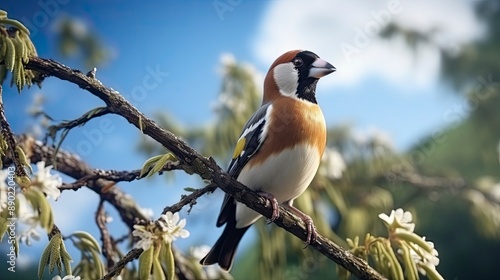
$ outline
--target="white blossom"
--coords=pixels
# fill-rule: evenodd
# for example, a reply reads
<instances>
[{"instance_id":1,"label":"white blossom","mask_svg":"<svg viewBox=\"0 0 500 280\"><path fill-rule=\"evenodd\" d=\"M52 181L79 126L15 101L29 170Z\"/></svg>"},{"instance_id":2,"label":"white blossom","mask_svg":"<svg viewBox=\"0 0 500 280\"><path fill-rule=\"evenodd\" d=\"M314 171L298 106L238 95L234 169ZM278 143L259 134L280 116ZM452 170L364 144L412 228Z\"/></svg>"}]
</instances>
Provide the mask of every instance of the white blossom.
<instances>
[{"instance_id":1,"label":"white blossom","mask_svg":"<svg viewBox=\"0 0 500 280\"><path fill-rule=\"evenodd\" d=\"M430 241L425 242L431 247L431 253L423 249L419 246L413 243L410 249L410 255L416 265L418 270L422 275L426 275L426 270L422 267L427 265L427 267L435 270L435 267L438 266L440 261L438 257L438 251L434 248L434 243ZM402 250L398 248L398 253L402 255ZM425 237L421 238L425 241Z\"/></svg>"},{"instance_id":2,"label":"white blossom","mask_svg":"<svg viewBox=\"0 0 500 280\"><path fill-rule=\"evenodd\" d=\"M346 170L346 164L341 154L335 149L327 148L324 153L322 159L322 163L319 171L320 175L326 176L331 179L338 179L342 177L342 173Z\"/></svg>"},{"instance_id":3,"label":"white blossom","mask_svg":"<svg viewBox=\"0 0 500 280\"><path fill-rule=\"evenodd\" d=\"M152 232L148 230L145 226L141 225L134 225L134 230L132 233L133 236L139 237L139 241L135 244L134 248L141 248L145 251L149 249L152 244L154 239L156 239L156 235L155 237Z\"/></svg>"},{"instance_id":4,"label":"white blossom","mask_svg":"<svg viewBox=\"0 0 500 280\"><path fill-rule=\"evenodd\" d=\"M411 224L412 218L412 214L408 211L404 211L403 209L399 208L400 209L392 210L390 216L387 216L385 213L379 214L379 218L382 219L389 229L394 230L399 229L397 228L408 230L406 231L413 232L416 224L412 223Z\"/></svg>"},{"instance_id":5,"label":"white blossom","mask_svg":"<svg viewBox=\"0 0 500 280\"><path fill-rule=\"evenodd\" d=\"M40 235L36 229L35 227L29 227L29 229L24 231L19 235L19 239L21 243L25 243L27 246L31 246L32 242L30 241L33 240L39 241L40 239Z\"/></svg>"},{"instance_id":6,"label":"white blossom","mask_svg":"<svg viewBox=\"0 0 500 280\"><path fill-rule=\"evenodd\" d=\"M55 200L57 200L61 193L59 188L62 184L62 178L57 174L51 174L52 166L45 166L45 161L41 161L36 164L37 168L37 173L33 176L32 180L32 186L39 187L42 192L45 193L48 198L51 197Z\"/></svg>"},{"instance_id":7,"label":"white blossom","mask_svg":"<svg viewBox=\"0 0 500 280\"><path fill-rule=\"evenodd\" d=\"M151 222L146 225L134 225L134 230L132 233L133 236L139 237L139 241L135 244L134 248L141 248L145 250L149 249L156 241L161 240L170 243L178 238L185 238L189 237L190 233L184 228L186 224L186 220L184 219L180 220L179 213L174 213L168 212L165 214L161 215L159 219L155 222Z\"/></svg>"},{"instance_id":8,"label":"white blossom","mask_svg":"<svg viewBox=\"0 0 500 280\"><path fill-rule=\"evenodd\" d=\"M177 237L184 238L189 237L190 233L184 228L186 224L186 220L184 219L180 220L179 213L173 213L169 211L165 214L160 216L158 223L164 233L162 238L167 242L175 241Z\"/></svg>"},{"instance_id":9,"label":"white blossom","mask_svg":"<svg viewBox=\"0 0 500 280\"><path fill-rule=\"evenodd\" d=\"M33 209L27 200L24 195L17 195L18 203L18 217L19 221L27 227L27 229L21 232L17 237L21 243L26 243L29 247L32 243L31 240L33 239L37 241L40 240L40 235L36 229L39 225L39 221L38 214L35 212L38 210Z\"/></svg>"}]
</instances>

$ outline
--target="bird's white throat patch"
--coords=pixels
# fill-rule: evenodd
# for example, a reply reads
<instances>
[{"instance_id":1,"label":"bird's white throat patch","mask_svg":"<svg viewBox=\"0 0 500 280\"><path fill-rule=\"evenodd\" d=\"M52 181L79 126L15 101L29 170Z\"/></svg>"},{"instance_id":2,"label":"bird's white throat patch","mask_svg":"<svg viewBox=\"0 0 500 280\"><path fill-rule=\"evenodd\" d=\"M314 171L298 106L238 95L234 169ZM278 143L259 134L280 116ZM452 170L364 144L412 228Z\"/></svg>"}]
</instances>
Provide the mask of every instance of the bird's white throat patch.
<instances>
[{"instance_id":1,"label":"bird's white throat patch","mask_svg":"<svg viewBox=\"0 0 500 280\"><path fill-rule=\"evenodd\" d=\"M297 98L296 92L298 87L298 82L299 76L298 72L293 65L293 63L289 62L291 63L286 63L278 65L274 68L273 72L273 76L276 83L281 94L286 96L291 97Z\"/></svg>"}]
</instances>

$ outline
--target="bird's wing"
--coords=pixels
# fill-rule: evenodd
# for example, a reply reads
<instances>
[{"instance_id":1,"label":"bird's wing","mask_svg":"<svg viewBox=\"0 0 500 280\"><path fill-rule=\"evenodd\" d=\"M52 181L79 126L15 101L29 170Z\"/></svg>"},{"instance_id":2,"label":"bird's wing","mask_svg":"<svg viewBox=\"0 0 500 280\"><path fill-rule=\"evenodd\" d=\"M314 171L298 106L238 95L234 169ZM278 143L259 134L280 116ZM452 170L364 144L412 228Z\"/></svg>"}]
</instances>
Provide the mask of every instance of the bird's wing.
<instances>
[{"instance_id":1,"label":"bird's wing","mask_svg":"<svg viewBox=\"0 0 500 280\"><path fill-rule=\"evenodd\" d=\"M272 109L272 105L268 103L260 107L252 116L246 124L236 144L231 161L228 168L228 173L234 178L238 178L241 171L251 158L260 148L265 138L265 131L266 123L268 122L267 117ZM226 193L217 222L217 227L225 224L230 216L234 215L235 209L234 210L235 205L232 197Z\"/></svg>"}]
</instances>

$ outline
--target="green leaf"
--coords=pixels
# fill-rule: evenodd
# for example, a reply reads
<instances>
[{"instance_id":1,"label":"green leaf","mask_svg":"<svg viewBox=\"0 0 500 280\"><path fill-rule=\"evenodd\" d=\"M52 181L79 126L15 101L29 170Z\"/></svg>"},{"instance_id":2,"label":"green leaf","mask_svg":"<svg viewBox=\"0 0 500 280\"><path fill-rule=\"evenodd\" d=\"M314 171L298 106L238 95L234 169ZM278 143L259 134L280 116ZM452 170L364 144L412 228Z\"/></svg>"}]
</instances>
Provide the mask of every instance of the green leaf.
<instances>
[{"instance_id":1,"label":"green leaf","mask_svg":"<svg viewBox=\"0 0 500 280\"><path fill-rule=\"evenodd\" d=\"M15 51L15 47L13 42L10 36L4 36L3 38L3 42L6 46L6 54L3 58L6 69L12 72L14 69L15 60L16 56Z\"/></svg>"},{"instance_id":2,"label":"green leaf","mask_svg":"<svg viewBox=\"0 0 500 280\"><path fill-rule=\"evenodd\" d=\"M47 232L51 231L54 223L53 218L52 208L51 208L50 204L45 196L42 192L38 190L33 188L29 188L24 194L28 201L29 201L33 208L38 210L39 214L39 220L40 224Z\"/></svg>"},{"instance_id":3,"label":"green leaf","mask_svg":"<svg viewBox=\"0 0 500 280\"><path fill-rule=\"evenodd\" d=\"M95 251L100 254L101 252L101 248L98 242L92 235L87 232L83 231L76 231L71 235L77 238L81 241L83 246L82 248L88 248Z\"/></svg>"},{"instance_id":4,"label":"green leaf","mask_svg":"<svg viewBox=\"0 0 500 280\"><path fill-rule=\"evenodd\" d=\"M398 231L393 233L393 236L401 240L408 241L406 242L411 242L417 245L426 251L430 253L432 253L432 247L424 240L418 235L412 232L406 231Z\"/></svg>"},{"instance_id":5,"label":"green leaf","mask_svg":"<svg viewBox=\"0 0 500 280\"><path fill-rule=\"evenodd\" d=\"M52 273L56 265L59 269L59 272L61 272L61 248L62 238L60 234L57 234L52 237L51 241L53 240L54 242L51 248L51 251L49 261L49 273Z\"/></svg>"},{"instance_id":6,"label":"green leaf","mask_svg":"<svg viewBox=\"0 0 500 280\"><path fill-rule=\"evenodd\" d=\"M104 270L104 265L101 260L100 255L94 250L90 250L94 264L94 268L96 268L97 276L96 278L102 278L103 275L104 277L105 268Z\"/></svg>"},{"instance_id":7,"label":"green leaf","mask_svg":"<svg viewBox=\"0 0 500 280\"><path fill-rule=\"evenodd\" d=\"M49 264L49 263L53 249L56 245L57 248L57 243L61 241L62 239L60 234L55 234L51 239L45 248L40 259L38 270L38 278L41 279L45 270L46 265ZM59 249L60 247L60 242L59 244Z\"/></svg>"},{"instance_id":8,"label":"green leaf","mask_svg":"<svg viewBox=\"0 0 500 280\"><path fill-rule=\"evenodd\" d=\"M8 222L6 218L1 215L0 218L0 242L2 242L4 236L7 231L8 226ZM3 215L3 212L8 212L4 210L2 213Z\"/></svg>"},{"instance_id":9,"label":"green leaf","mask_svg":"<svg viewBox=\"0 0 500 280\"><path fill-rule=\"evenodd\" d=\"M384 242L381 247L387 252L387 256L386 254L384 254L388 259L391 265L391 270L395 271L394 272L394 279L405 279L403 273L402 268L395 255L393 249L390 244L390 242Z\"/></svg>"},{"instance_id":10,"label":"green leaf","mask_svg":"<svg viewBox=\"0 0 500 280\"><path fill-rule=\"evenodd\" d=\"M426 275L429 280L444 280L443 276L440 275L436 269L432 266L427 265L423 264L423 265L419 266L426 271Z\"/></svg>"},{"instance_id":11,"label":"green leaf","mask_svg":"<svg viewBox=\"0 0 500 280\"><path fill-rule=\"evenodd\" d=\"M167 154L158 155L151 158L146 161L141 169L140 178L147 177L149 177L158 172L161 171L166 164L170 163L174 164L179 162L178 161L175 156L171 153L165 153Z\"/></svg>"},{"instance_id":12,"label":"green leaf","mask_svg":"<svg viewBox=\"0 0 500 280\"><path fill-rule=\"evenodd\" d=\"M157 279L161 280L165 280L165 274L163 271L161 264L159 254L164 250L162 249L164 248L160 247L155 250L155 254L154 254L152 271L153 273L152 278L156 280Z\"/></svg>"},{"instance_id":13,"label":"green leaf","mask_svg":"<svg viewBox=\"0 0 500 280\"><path fill-rule=\"evenodd\" d=\"M46 266L49 260L50 254L50 241L49 244L44 250L41 257L39 262L38 273L38 279L42 279L43 274Z\"/></svg>"},{"instance_id":14,"label":"green leaf","mask_svg":"<svg viewBox=\"0 0 500 280\"><path fill-rule=\"evenodd\" d=\"M151 176L154 172L151 172L151 171L154 166L163 155L158 155L150 158L144 163L139 177L142 178L145 176L147 177Z\"/></svg>"},{"instance_id":15,"label":"green leaf","mask_svg":"<svg viewBox=\"0 0 500 280\"><path fill-rule=\"evenodd\" d=\"M72 275L72 271L71 264L72 259L69 253L67 251L64 243L61 239L61 248L60 246L61 254L60 252L62 262L66 273L66 275Z\"/></svg>"},{"instance_id":16,"label":"green leaf","mask_svg":"<svg viewBox=\"0 0 500 280\"><path fill-rule=\"evenodd\" d=\"M148 280L150 275L153 262L153 260L154 246L152 246L147 250L142 252L139 258L139 279L142 280Z\"/></svg>"},{"instance_id":17,"label":"green leaf","mask_svg":"<svg viewBox=\"0 0 500 280\"><path fill-rule=\"evenodd\" d=\"M403 252L402 257L403 255L403 263L405 267L405 269L406 279L410 280L414 280L419 279L417 270L415 262L411 255L409 246L405 243L407 242L402 242L401 244L401 248Z\"/></svg>"},{"instance_id":18,"label":"green leaf","mask_svg":"<svg viewBox=\"0 0 500 280\"><path fill-rule=\"evenodd\" d=\"M21 31L27 34L28 35L30 34L29 30L20 22L16 20L12 19L2 18L4 19L0 19L0 23L11 25L15 27Z\"/></svg>"},{"instance_id":19,"label":"green leaf","mask_svg":"<svg viewBox=\"0 0 500 280\"><path fill-rule=\"evenodd\" d=\"M160 157L159 159L151 171L152 173L156 173L161 171L166 164L169 163L177 162L177 160L175 156L171 153L167 153Z\"/></svg>"},{"instance_id":20,"label":"green leaf","mask_svg":"<svg viewBox=\"0 0 500 280\"><path fill-rule=\"evenodd\" d=\"M165 242L165 254L166 264L167 272L166 270L167 278L168 280L172 280L175 279L175 261L172 249L171 243L169 242Z\"/></svg>"},{"instance_id":21,"label":"green leaf","mask_svg":"<svg viewBox=\"0 0 500 280\"><path fill-rule=\"evenodd\" d=\"M23 189L25 189L29 187L31 183L31 181L29 177L25 176L15 176L14 180L16 184L17 184Z\"/></svg>"}]
</instances>

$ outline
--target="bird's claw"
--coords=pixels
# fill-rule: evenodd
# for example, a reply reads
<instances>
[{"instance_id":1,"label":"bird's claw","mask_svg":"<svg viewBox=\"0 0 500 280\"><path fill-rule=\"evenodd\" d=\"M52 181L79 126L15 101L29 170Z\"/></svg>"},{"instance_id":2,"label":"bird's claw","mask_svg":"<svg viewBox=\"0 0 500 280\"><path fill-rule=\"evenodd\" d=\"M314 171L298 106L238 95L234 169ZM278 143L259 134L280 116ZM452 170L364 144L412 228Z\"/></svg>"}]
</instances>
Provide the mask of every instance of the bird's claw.
<instances>
[{"instance_id":1,"label":"bird's claw","mask_svg":"<svg viewBox=\"0 0 500 280\"><path fill-rule=\"evenodd\" d=\"M269 193L265 192L259 192L260 195L266 198L269 203L270 203L272 210L271 218L267 219L268 223L271 223L275 221L279 216L279 204L275 196Z\"/></svg>"},{"instance_id":2,"label":"bird's claw","mask_svg":"<svg viewBox=\"0 0 500 280\"><path fill-rule=\"evenodd\" d=\"M317 237L317 232L314 224L311 218L308 216L304 214L304 215L303 219L302 219L306 226L307 237L306 238L306 246L303 248L308 248L306 247L316 241Z\"/></svg>"}]
</instances>

